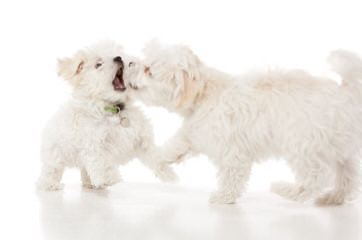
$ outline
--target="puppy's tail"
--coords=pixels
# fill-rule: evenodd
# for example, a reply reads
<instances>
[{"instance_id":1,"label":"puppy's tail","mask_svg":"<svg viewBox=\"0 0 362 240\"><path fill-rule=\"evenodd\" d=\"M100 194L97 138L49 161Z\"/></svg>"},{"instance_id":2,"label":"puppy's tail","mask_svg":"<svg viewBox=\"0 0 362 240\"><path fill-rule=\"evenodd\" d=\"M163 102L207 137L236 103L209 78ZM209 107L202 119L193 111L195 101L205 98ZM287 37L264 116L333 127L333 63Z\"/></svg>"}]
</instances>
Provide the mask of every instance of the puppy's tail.
<instances>
[{"instance_id":1,"label":"puppy's tail","mask_svg":"<svg viewBox=\"0 0 362 240\"><path fill-rule=\"evenodd\" d=\"M361 92L362 92L362 59L355 53L344 50L337 50L332 52L327 59L327 62L331 65L331 70L337 73L342 77L343 85L348 86L355 88Z\"/></svg>"}]
</instances>

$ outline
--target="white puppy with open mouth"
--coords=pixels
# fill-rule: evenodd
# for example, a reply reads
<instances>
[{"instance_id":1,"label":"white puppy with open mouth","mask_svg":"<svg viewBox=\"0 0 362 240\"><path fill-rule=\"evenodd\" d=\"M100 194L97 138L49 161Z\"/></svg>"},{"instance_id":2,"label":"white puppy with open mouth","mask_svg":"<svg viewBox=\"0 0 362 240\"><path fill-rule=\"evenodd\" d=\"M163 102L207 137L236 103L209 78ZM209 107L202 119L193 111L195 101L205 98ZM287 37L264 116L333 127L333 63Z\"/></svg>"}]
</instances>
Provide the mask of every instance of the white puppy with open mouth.
<instances>
[{"instance_id":1,"label":"white puppy with open mouth","mask_svg":"<svg viewBox=\"0 0 362 240\"><path fill-rule=\"evenodd\" d=\"M90 188L101 188L115 184L120 181L120 177L118 168L120 164L125 164L134 158L139 158L141 162L151 169L161 180L170 181L174 180L176 176L166 163L160 162L153 141L153 132L149 122L138 108L134 106L129 98L123 78L129 67L136 63L136 59L126 55L120 46L111 42L103 42L87 49L78 51L73 57L58 60L58 74L70 83L73 89L73 98L63 106L49 122L44 130L41 149L42 170L38 183L39 189L52 190L57 190L62 188L61 180L63 172L66 167L76 167L80 169L83 186Z\"/></svg>"},{"instance_id":2,"label":"white puppy with open mouth","mask_svg":"<svg viewBox=\"0 0 362 240\"><path fill-rule=\"evenodd\" d=\"M218 190L211 195L210 203L234 203L240 197L246 186L254 163L270 158L284 158L295 174L295 183L279 182L271 185L272 191L286 198L297 201L313 199L319 204L342 204L346 199L353 198L358 189L360 180L360 171L359 158L362 145L362 60L354 54L344 51L333 52L328 60L334 70L342 76L344 84L340 85L332 80L313 76L304 71L298 70L285 71L273 70L266 72L252 73L239 77L229 75L206 66L199 59L190 49L184 46L162 46L156 42L148 44L145 50L146 58L143 66L134 67L127 78L130 82L125 84L133 88L132 93L146 104L162 106L183 116L184 120L183 125L177 134L164 146L164 157L171 162L180 162L187 156L201 153L206 154L218 169Z\"/></svg>"}]
</instances>

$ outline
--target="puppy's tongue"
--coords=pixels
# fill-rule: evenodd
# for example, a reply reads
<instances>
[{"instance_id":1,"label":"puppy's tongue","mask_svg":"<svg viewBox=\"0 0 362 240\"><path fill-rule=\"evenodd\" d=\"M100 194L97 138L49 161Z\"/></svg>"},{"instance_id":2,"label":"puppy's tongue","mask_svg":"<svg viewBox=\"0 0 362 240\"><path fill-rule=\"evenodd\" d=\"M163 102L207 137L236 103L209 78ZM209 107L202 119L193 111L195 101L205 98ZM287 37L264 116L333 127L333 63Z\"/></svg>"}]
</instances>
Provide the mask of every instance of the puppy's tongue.
<instances>
[{"instance_id":1,"label":"puppy's tongue","mask_svg":"<svg viewBox=\"0 0 362 240\"><path fill-rule=\"evenodd\" d=\"M122 72L118 71L113 81L112 82L113 85L115 90L124 91L126 89L122 76Z\"/></svg>"},{"instance_id":2,"label":"puppy's tongue","mask_svg":"<svg viewBox=\"0 0 362 240\"><path fill-rule=\"evenodd\" d=\"M113 82L115 89L124 89L125 87L124 82L123 84L123 80L122 82L119 77L116 76Z\"/></svg>"}]
</instances>

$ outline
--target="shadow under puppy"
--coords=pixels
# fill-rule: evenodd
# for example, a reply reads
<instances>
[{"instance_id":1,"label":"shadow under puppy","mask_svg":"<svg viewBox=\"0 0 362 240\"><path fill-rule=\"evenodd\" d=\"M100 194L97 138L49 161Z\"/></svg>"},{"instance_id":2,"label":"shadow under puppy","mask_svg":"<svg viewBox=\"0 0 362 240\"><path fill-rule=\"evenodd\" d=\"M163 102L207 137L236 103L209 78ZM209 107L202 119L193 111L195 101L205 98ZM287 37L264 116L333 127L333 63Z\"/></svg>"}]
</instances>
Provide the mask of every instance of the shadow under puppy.
<instances>
[{"instance_id":1,"label":"shadow under puppy","mask_svg":"<svg viewBox=\"0 0 362 240\"><path fill-rule=\"evenodd\" d=\"M280 182L272 184L271 190L286 198L297 201L316 199L317 204L342 204L346 199L354 197L359 187L360 179L360 152L362 145L362 60L353 53L342 51L333 52L328 60L334 70L342 76L344 84L340 85L329 79L313 76L304 71L298 70L283 71L279 70L250 73L240 77L232 76L207 66L186 46L162 46L156 42L148 45L145 50L146 58L143 66L131 69L128 84L133 89L132 93L146 104L166 107L169 110L181 114L184 118L183 126L164 148L164 157L172 162L180 162L187 156L201 153L206 154L218 170L218 189L210 198L211 203L234 203L242 194L248 181L253 164L269 158L284 158L295 174L295 183ZM333 189L328 189L331 179L335 179Z\"/></svg>"},{"instance_id":2,"label":"shadow under puppy","mask_svg":"<svg viewBox=\"0 0 362 240\"><path fill-rule=\"evenodd\" d=\"M152 127L139 108L133 105L127 93L123 78L124 73L128 71L129 67L136 62L136 59L126 54L120 46L111 42L102 42L87 49L78 51L73 57L58 60L58 74L70 83L73 89L72 99L59 109L55 115L48 123L43 133L41 152L42 169L38 184L39 189L52 190L57 190L62 188L61 180L63 172L66 167L76 167L80 169L83 186L90 188L101 188L115 184L121 180L118 169L119 164L125 164L134 158L139 158L141 162L151 169L160 180L173 181L176 177L172 169L156 157L157 150L154 145Z\"/></svg>"}]
</instances>

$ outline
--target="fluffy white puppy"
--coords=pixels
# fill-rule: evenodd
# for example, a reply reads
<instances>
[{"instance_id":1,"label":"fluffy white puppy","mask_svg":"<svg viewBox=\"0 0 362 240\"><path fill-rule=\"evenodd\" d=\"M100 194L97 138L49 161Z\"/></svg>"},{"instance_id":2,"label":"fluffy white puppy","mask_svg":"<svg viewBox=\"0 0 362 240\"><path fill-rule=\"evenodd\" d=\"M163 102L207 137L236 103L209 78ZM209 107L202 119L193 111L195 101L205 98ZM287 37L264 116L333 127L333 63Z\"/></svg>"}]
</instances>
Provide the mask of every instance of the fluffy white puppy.
<instances>
[{"instance_id":1,"label":"fluffy white puppy","mask_svg":"<svg viewBox=\"0 0 362 240\"><path fill-rule=\"evenodd\" d=\"M172 162L180 162L188 155L205 153L218 169L218 189L209 200L214 203L234 203L242 194L249 178L253 163L270 158L284 158L295 174L295 183L280 182L272 184L271 190L276 193L289 199L300 201L315 199L318 204L342 204L348 197L352 197L358 188L360 169L358 158L362 144L362 100L361 96L362 84L362 61L351 52L337 51L331 54L329 61L336 72L340 73L343 79L343 84L339 85L334 81L324 78L315 77L301 70L283 71L273 70L266 72L252 73L239 77L231 76L206 66L185 46L161 46L156 43L152 43L145 48L146 59L144 67L134 67L127 79L131 80L128 84L134 89L133 93L146 104L162 106L183 116L184 120L183 125L179 131L165 147L165 156ZM330 180L334 180L333 189L327 189L330 185Z\"/></svg>"},{"instance_id":2,"label":"fluffy white puppy","mask_svg":"<svg viewBox=\"0 0 362 240\"><path fill-rule=\"evenodd\" d=\"M104 42L87 49L78 51L73 57L58 60L58 74L70 83L73 88L73 98L61 108L49 122L44 130L41 149L42 170L38 185L41 189L50 190L56 190L62 188L61 179L65 167L76 167L80 169L83 186L91 188L100 188L112 185L120 181L118 168L119 164L125 164L134 158L138 158L156 174L161 180L173 180L175 176L170 168L156 158L157 152L153 143L153 133L149 122L138 108L132 104L127 94L126 86L124 84L123 76L132 64L136 64L135 59L125 54L121 47L111 42Z\"/></svg>"}]
</instances>

